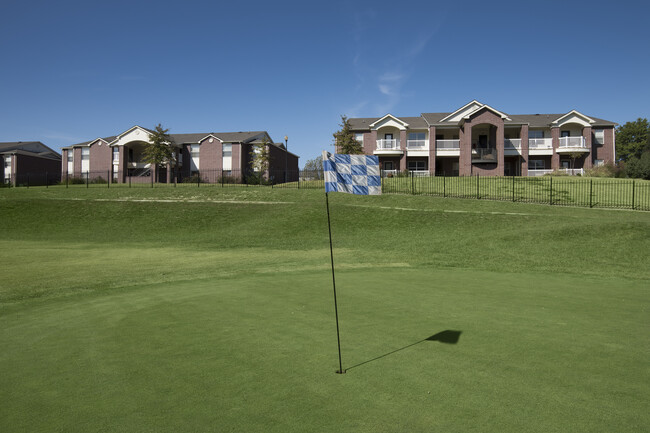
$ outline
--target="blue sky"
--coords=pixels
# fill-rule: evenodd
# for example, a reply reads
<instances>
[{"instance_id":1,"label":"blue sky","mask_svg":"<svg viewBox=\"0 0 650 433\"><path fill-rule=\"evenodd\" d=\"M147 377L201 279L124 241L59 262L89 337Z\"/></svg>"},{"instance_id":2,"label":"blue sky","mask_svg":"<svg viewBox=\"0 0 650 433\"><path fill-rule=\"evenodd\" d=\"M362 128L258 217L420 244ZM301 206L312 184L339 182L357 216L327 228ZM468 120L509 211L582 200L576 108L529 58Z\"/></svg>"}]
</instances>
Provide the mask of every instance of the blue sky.
<instances>
[{"instance_id":1,"label":"blue sky","mask_svg":"<svg viewBox=\"0 0 650 433\"><path fill-rule=\"evenodd\" d=\"M650 37L647 28L650 6L647 2L497 1L421 1L341 1L319 2L299 1L179 2L65 1L54 2L2 0L0 16L0 141L39 140L55 149L94 138L119 134L135 124L150 128L160 123L173 133L266 130L277 143L289 135L289 150L301 156L301 165L330 147L342 113L350 117L415 116L423 112L450 112L475 98L509 114L561 113L576 109L586 114L620 123L650 116Z\"/></svg>"}]
</instances>

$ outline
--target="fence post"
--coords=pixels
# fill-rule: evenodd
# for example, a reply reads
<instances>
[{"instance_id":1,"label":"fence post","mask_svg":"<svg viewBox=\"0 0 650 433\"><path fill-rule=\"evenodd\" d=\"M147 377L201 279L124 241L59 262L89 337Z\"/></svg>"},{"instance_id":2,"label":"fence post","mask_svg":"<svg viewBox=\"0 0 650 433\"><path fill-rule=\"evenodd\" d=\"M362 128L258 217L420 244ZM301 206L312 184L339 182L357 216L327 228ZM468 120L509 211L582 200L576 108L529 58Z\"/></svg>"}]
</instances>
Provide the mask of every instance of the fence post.
<instances>
[{"instance_id":1,"label":"fence post","mask_svg":"<svg viewBox=\"0 0 650 433\"><path fill-rule=\"evenodd\" d=\"M88 189L89 186L89 171L87 171L86 174L86 185Z\"/></svg>"},{"instance_id":2,"label":"fence post","mask_svg":"<svg viewBox=\"0 0 650 433\"><path fill-rule=\"evenodd\" d=\"M549 204L552 205L553 203L553 187L552 182L553 178L551 175L550 180L550 195Z\"/></svg>"},{"instance_id":3,"label":"fence post","mask_svg":"<svg viewBox=\"0 0 650 433\"><path fill-rule=\"evenodd\" d=\"M476 198L479 199L480 199L479 186L479 173L477 172L476 176L477 180L476 185Z\"/></svg>"},{"instance_id":4,"label":"fence post","mask_svg":"<svg viewBox=\"0 0 650 433\"><path fill-rule=\"evenodd\" d=\"M30 185L30 181L29 174L27 174L27 187L28 189Z\"/></svg>"},{"instance_id":5,"label":"fence post","mask_svg":"<svg viewBox=\"0 0 650 433\"><path fill-rule=\"evenodd\" d=\"M592 198L593 196L592 192L593 190L593 179L590 179L590 192L589 203L589 207L592 208L593 206Z\"/></svg>"},{"instance_id":6,"label":"fence post","mask_svg":"<svg viewBox=\"0 0 650 433\"><path fill-rule=\"evenodd\" d=\"M131 175L127 176L129 177L129 188L131 188L131 181L132 177Z\"/></svg>"},{"instance_id":7,"label":"fence post","mask_svg":"<svg viewBox=\"0 0 650 433\"><path fill-rule=\"evenodd\" d=\"M68 187L68 183L69 175L66 171L65 175L66 179L66 190Z\"/></svg>"},{"instance_id":8,"label":"fence post","mask_svg":"<svg viewBox=\"0 0 650 433\"><path fill-rule=\"evenodd\" d=\"M107 188L110 188L110 183L111 179L110 174L110 170L107 170Z\"/></svg>"},{"instance_id":9,"label":"fence post","mask_svg":"<svg viewBox=\"0 0 650 433\"><path fill-rule=\"evenodd\" d=\"M512 181L512 201L515 202L515 177L513 174Z\"/></svg>"},{"instance_id":10,"label":"fence post","mask_svg":"<svg viewBox=\"0 0 650 433\"><path fill-rule=\"evenodd\" d=\"M443 174L443 198L446 198L446 176L444 171Z\"/></svg>"},{"instance_id":11,"label":"fence post","mask_svg":"<svg viewBox=\"0 0 650 433\"><path fill-rule=\"evenodd\" d=\"M411 194L414 195L414 172L412 171L410 171L411 183Z\"/></svg>"},{"instance_id":12,"label":"fence post","mask_svg":"<svg viewBox=\"0 0 650 433\"><path fill-rule=\"evenodd\" d=\"M635 181L633 178L632 183L632 210L635 210Z\"/></svg>"},{"instance_id":13,"label":"fence post","mask_svg":"<svg viewBox=\"0 0 650 433\"><path fill-rule=\"evenodd\" d=\"M200 171L197 171L197 188L201 187L200 186L200 179L201 179L200 175Z\"/></svg>"},{"instance_id":14,"label":"fence post","mask_svg":"<svg viewBox=\"0 0 650 433\"><path fill-rule=\"evenodd\" d=\"M49 187L48 182L48 173L46 170L45 175L46 190Z\"/></svg>"}]
</instances>

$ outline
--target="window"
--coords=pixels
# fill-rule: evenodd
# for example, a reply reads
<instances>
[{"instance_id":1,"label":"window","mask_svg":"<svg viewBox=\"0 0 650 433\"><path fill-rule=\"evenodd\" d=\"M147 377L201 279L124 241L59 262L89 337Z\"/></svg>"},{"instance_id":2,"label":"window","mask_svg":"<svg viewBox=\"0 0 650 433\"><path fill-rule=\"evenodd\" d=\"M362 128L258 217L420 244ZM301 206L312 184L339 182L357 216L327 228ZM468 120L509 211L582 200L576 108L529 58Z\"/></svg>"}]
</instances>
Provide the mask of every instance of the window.
<instances>
[{"instance_id":1,"label":"window","mask_svg":"<svg viewBox=\"0 0 650 433\"><path fill-rule=\"evenodd\" d=\"M562 130L564 131L561 131L561 133L560 137L570 137L571 135L570 131L566 130Z\"/></svg>"},{"instance_id":2,"label":"window","mask_svg":"<svg viewBox=\"0 0 650 433\"><path fill-rule=\"evenodd\" d=\"M425 133L423 132L410 132L408 136L408 140L425 140Z\"/></svg>"},{"instance_id":3,"label":"window","mask_svg":"<svg viewBox=\"0 0 650 433\"><path fill-rule=\"evenodd\" d=\"M424 161L408 161L407 164L407 169L410 171L425 171L426 169L426 162Z\"/></svg>"},{"instance_id":4,"label":"window","mask_svg":"<svg viewBox=\"0 0 650 433\"><path fill-rule=\"evenodd\" d=\"M73 151L71 148L67 153L67 161L68 163L72 163L73 161Z\"/></svg>"},{"instance_id":5,"label":"window","mask_svg":"<svg viewBox=\"0 0 650 433\"><path fill-rule=\"evenodd\" d=\"M604 160L600 159L596 159L594 162L594 164L596 167L604 165Z\"/></svg>"},{"instance_id":6,"label":"window","mask_svg":"<svg viewBox=\"0 0 650 433\"><path fill-rule=\"evenodd\" d=\"M384 170L393 170L393 168L394 166L392 161L385 161L384 164Z\"/></svg>"},{"instance_id":7,"label":"window","mask_svg":"<svg viewBox=\"0 0 650 433\"><path fill-rule=\"evenodd\" d=\"M222 148L223 156L224 158L233 156L232 155L232 144L226 144L224 143Z\"/></svg>"},{"instance_id":8,"label":"window","mask_svg":"<svg viewBox=\"0 0 650 433\"><path fill-rule=\"evenodd\" d=\"M528 133L529 139L539 139L544 138L544 131L542 130L529 130L529 135Z\"/></svg>"},{"instance_id":9,"label":"window","mask_svg":"<svg viewBox=\"0 0 650 433\"><path fill-rule=\"evenodd\" d=\"M199 157L200 147L200 145L196 144L192 144L190 150L191 155L194 159L194 157Z\"/></svg>"},{"instance_id":10,"label":"window","mask_svg":"<svg viewBox=\"0 0 650 433\"><path fill-rule=\"evenodd\" d=\"M112 152L113 154L113 161L115 162L119 162L119 149L118 147L114 147Z\"/></svg>"},{"instance_id":11,"label":"window","mask_svg":"<svg viewBox=\"0 0 650 433\"><path fill-rule=\"evenodd\" d=\"M594 135L594 144L604 145L604 130L600 129L596 129L598 130L594 130L593 137Z\"/></svg>"},{"instance_id":12,"label":"window","mask_svg":"<svg viewBox=\"0 0 650 433\"><path fill-rule=\"evenodd\" d=\"M529 168L533 170L537 170L544 169L545 167L545 165L544 160L530 160L529 167Z\"/></svg>"},{"instance_id":13,"label":"window","mask_svg":"<svg viewBox=\"0 0 650 433\"><path fill-rule=\"evenodd\" d=\"M355 140L361 144L363 145L364 134L362 133L355 133Z\"/></svg>"},{"instance_id":14,"label":"window","mask_svg":"<svg viewBox=\"0 0 650 433\"><path fill-rule=\"evenodd\" d=\"M89 171L89 164L90 148L88 147L84 147L82 148L81 149L81 172L84 173L88 173Z\"/></svg>"}]
</instances>

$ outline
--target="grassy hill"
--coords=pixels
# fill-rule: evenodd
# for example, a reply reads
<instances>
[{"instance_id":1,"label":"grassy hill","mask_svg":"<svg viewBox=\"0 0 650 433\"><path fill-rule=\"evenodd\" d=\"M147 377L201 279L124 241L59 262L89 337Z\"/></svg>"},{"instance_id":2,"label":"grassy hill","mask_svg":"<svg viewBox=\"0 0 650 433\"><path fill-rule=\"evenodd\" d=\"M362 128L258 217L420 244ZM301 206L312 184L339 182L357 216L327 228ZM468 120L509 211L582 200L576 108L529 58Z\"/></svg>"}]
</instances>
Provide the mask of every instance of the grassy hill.
<instances>
[{"instance_id":1,"label":"grassy hill","mask_svg":"<svg viewBox=\"0 0 650 433\"><path fill-rule=\"evenodd\" d=\"M635 431L648 425L647 320L650 280L650 215L641 212L564 208L527 204L404 196L361 197L330 194L341 329L344 375L333 374L338 367L325 207L323 191L246 188L108 189L18 188L0 190L0 371L0 431L500 431ZM447 331L458 337L457 343L426 339Z\"/></svg>"}]
</instances>

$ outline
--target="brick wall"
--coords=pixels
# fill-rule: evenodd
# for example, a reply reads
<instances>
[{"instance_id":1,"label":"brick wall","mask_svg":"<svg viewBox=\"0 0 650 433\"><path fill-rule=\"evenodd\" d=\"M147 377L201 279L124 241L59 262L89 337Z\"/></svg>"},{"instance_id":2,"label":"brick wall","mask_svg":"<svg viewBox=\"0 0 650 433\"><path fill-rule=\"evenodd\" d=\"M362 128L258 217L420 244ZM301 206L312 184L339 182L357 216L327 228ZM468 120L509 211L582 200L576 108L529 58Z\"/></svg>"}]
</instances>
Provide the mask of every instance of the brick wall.
<instances>
[{"instance_id":1,"label":"brick wall","mask_svg":"<svg viewBox=\"0 0 650 433\"><path fill-rule=\"evenodd\" d=\"M111 171L112 159L112 149L106 142L98 141L91 144L89 154L89 171L95 173L108 173ZM102 175L102 177L106 177L106 175Z\"/></svg>"}]
</instances>

